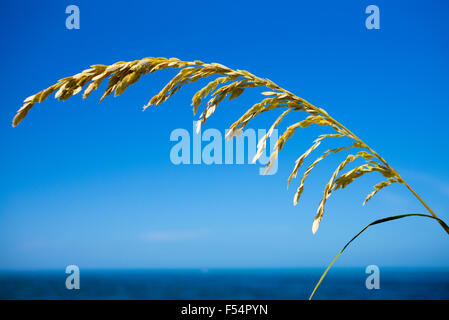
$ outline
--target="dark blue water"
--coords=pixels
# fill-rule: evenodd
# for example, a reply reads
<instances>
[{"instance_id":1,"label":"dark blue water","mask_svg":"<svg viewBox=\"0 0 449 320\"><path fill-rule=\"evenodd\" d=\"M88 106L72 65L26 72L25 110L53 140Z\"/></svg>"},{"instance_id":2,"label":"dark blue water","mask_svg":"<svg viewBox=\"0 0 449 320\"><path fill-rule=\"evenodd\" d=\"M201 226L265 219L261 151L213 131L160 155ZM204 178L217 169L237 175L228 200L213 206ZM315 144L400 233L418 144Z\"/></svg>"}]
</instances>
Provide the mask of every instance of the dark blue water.
<instances>
[{"instance_id":1,"label":"dark blue water","mask_svg":"<svg viewBox=\"0 0 449 320\"><path fill-rule=\"evenodd\" d=\"M212 269L210 270L99 270L80 271L80 290L69 290L65 288L66 271L0 272L0 299L307 299L324 269ZM382 268L380 274L380 290L368 290L365 286L365 281L368 276L363 268L337 268L330 271L315 296L316 299L449 299L449 269L416 269Z\"/></svg>"}]
</instances>

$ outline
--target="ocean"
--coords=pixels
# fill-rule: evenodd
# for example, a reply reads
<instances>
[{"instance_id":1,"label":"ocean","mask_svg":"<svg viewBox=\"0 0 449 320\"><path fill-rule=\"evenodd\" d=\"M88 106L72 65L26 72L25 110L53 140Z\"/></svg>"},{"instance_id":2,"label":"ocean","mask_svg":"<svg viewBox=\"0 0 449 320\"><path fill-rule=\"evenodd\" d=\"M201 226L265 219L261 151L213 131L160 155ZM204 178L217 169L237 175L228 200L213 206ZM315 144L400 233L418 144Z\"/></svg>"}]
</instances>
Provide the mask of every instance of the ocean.
<instances>
[{"instance_id":1,"label":"ocean","mask_svg":"<svg viewBox=\"0 0 449 320\"><path fill-rule=\"evenodd\" d=\"M275 300L280 299L292 300L307 299L324 270L323 268L301 268L297 269L221 269L149 270L145 269L133 270L80 270L80 289L68 290L65 285L67 275L64 269L60 271L0 271L0 299L117 299L194 300L198 299L215 300L230 299L234 300L249 299ZM330 271L315 295L314 299L355 299L360 300L383 299L449 299L449 269L403 268L380 268L380 288L368 290L365 284L368 275L363 268L335 268Z\"/></svg>"}]
</instances>

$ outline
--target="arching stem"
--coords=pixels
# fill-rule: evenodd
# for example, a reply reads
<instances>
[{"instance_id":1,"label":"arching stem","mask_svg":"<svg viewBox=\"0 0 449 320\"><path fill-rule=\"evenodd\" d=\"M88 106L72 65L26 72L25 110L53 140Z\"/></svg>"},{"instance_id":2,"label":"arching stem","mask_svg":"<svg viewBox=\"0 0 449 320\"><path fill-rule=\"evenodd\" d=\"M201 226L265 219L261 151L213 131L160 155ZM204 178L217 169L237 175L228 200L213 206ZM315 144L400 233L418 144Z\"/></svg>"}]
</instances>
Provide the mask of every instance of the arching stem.
<instances>
[{"instance_id":1,"label":"arching stem","mask_svg":"<svg viewBox=\"0 0 449 320\"><path fill-rule=\"evenodd\" d=\"M371 223L366 226L350 240L336 256L329 265L324 272L315 287L309 298L311 300L329 270L338 258L348 246L368 228L371 226L382 223L403 218L408 217L416 216L429 218L437 220L443 227L445 230L449 229L445 222L431 215L421 214L405 214L401 215L397 215L377 220Z\"/></svg>"}]
</instances>

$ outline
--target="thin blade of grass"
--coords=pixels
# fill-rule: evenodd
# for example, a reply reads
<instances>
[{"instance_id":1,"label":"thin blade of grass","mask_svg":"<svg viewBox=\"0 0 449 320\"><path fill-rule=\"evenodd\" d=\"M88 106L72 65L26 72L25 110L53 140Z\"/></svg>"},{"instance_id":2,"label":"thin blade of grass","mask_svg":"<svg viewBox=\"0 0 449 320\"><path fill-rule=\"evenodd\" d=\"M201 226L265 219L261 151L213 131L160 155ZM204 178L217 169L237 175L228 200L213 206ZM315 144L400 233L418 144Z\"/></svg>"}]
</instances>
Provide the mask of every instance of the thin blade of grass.
<instances>
[{"instance_id":1,"label":"thin blade of grass","mask_svg":"<svg viewBox=\"0 0 449 320\"><path fill-rule=\"evenodd\" d=\"M382 223L408 217L416 216L421 217L425 217L430 218L436 220L446 228L449 228L444 221L431 215L421 214L405 214L401 215L398 215L380 219L375 221L368 224L347 243L336 256L328 266L322 275L318 282L308 300L312 300L313 296L325 277L331 267L347 247L367 229L371 226Z\"/></svg>"}]
</instances>

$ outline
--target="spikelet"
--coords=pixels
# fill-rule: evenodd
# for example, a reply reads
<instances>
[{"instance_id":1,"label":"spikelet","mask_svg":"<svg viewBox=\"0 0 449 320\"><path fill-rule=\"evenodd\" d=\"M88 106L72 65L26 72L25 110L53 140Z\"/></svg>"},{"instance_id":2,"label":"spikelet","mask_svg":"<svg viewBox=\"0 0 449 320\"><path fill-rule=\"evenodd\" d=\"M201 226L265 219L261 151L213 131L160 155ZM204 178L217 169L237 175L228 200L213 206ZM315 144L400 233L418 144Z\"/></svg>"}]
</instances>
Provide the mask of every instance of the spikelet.
<instances>
[{"instance_id":1,"label":"spikelet","mask_svg":"<svg viewBox=\"0 0 449 320\"><path fill-rule=\"evenodd\" d=\"M294 196L294 200L293 201L294 205L297 205L297 203L303 191L305 181L307 177L315 166L326 157L332 153L336 153L347 150L351 148L353 148L353 146L346 146L348 147L343 147L332 149L327 151L321 156L314 161L307 169L304 174L302 178L299 186Z\"/></svg>"},{"instance_id":2,"label":"spikelet","mask_svg":"<svg viewBox=\"0 0 449 320\"><path fill-rule=\"evenodd\" d=\"M296 177L298 169L301 167L306 157L311 154L311 152L317 148L321 144L322 140L323 140L330 137L343 137L343 135L341 134L327 134L325 135L321 135L315 140L313 145L304 153L296 160L294 169L293 170L288 179L288 183L287 187L290 185L291 179Z\"/></svg>"},{"instance_id":3,"label":"spikelet","mask_svg":"<svg viewBox=\"0 0 449 320\"><path fill-rule=\"evenodd\" d=\"M284 116L288 114L292 109L289 108L281 114L278 118L272 125L269 130L259 141L257 147L257 151L255 155L252 160L252 163L255 163L260 157L264 151L266 147L266 142L267 138L271 137L272 134L274 130L280 123L283 120Z\"/></svg>"},{"instance_id":4,"label":"spikelet","mask_svg":"<svg viewBox=\"0 0 449 320\"><path fill-rule=\"evenodd\" d=\"M289 126L287 129L275 144L274 151L270 157L270 159L266 166L265 174L272 168L274 160L275 160L278 154L282 149L285 145L286 141L290 139L298 128L305 128L313 124L317 124L321 126L325 126L329 125L329 121L321 116L315 115L310 115L305 120L298 122L293 125Z\"/></svg>"},{"instance_id":5,"label":"spikelet","mask_svg":"<svg viewBox=\"0 0 449 320\"><path fill-rule=\"evenodd\" d=\"M358 155L353 155L351 154L347 156L347 157L344 161L340 163L336 170L335 170L324 190L324 194L322 199L319 205L317 210L317 214L314 220L312 228L313 233L315 234L323 217L325 204L328 199L330 196L334 185L334 181L341 170L349 163L355 160L360 156Z\"/></svg>"},{"instance_id":6,"label":"spikelet","mask_svg":"<svg viewBox=\"0 0 449 320\"><path fill-rule=\"evenodd\" d=\"M377 192L386 187L394 183L400 182L396 179L394 178L390 178L387 180L375 185L374 188L375 190L369 194L368 195L365 199L363 203L364 206L368 200L369 201Z\"/></svg>"}]
</instances>

